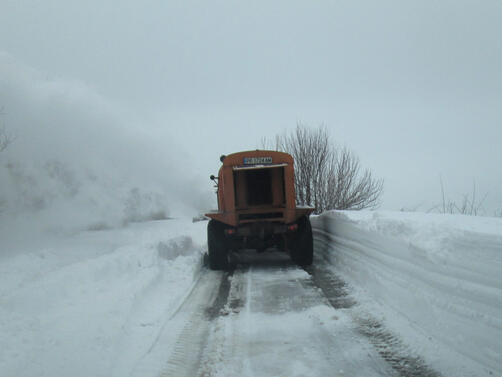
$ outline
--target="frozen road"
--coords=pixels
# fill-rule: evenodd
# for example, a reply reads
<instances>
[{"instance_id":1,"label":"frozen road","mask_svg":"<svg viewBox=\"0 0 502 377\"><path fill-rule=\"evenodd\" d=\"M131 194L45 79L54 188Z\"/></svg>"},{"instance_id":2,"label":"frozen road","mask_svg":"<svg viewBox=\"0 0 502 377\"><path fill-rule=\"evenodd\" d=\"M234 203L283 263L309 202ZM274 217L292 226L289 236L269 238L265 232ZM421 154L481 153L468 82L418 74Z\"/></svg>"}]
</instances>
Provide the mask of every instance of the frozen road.
<instances>
[{"instance_id":1,"label":"frozen road","mask_svg":"<svg viewBox=\"0 0 502 377\"><path fill-rule=\"evenodd\" d=\"M60 376L84 377L235 376L332 376L482 377L502 376L502 287L500 281L502 250L502 219L388 212L357 213L329 213L313 219L315 249L313 266L303 269L292 264L288 256L277 252L258 254L250 252L232 256L233 268L228 272L214 272L203 266L202 256L206 251L206 222L193 223L189 218L131 224L121 228L42 237L33 242L10 243L0 263L0 375L5 377Z\"/></svg>"},{"instance_id":2,"label":"frozen road","mask_svg":"<svg viewBox=\"0 0 502 377\"><path fill-rule=\"evenodd\" d=\"M159 376L408 376L439 376L418 358L405 354L403 345L382 327L376 320L360 314L356 303L347 292L343 282L323 267L323 248L322 236L318 235L316 242L317 266L304 270L292 264L288 256L280 252L259 254L251 252L233 256L234 268L229 272L215 272L203 269L197 282L181 306L171 318L168 333L161 333L149 352L153 356L145 358L133 371L134 376L155 375L155 368L160 368ZM164 349L167 361L161 366L150 361L157 360Z\"/></svg>"}]
</instances>

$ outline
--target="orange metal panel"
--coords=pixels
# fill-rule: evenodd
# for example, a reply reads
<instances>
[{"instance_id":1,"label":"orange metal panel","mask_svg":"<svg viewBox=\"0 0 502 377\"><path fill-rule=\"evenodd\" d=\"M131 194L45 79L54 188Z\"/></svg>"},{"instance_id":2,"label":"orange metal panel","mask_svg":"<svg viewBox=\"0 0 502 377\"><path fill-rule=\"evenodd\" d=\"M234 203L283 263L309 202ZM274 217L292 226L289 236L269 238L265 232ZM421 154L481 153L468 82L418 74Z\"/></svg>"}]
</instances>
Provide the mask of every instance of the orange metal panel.
<instances>
[{"instance_id":1,"label":"orange metal panel","mask_svg":"<svg viewBox=\"0 0 502 377\"><path fill-rule=\"evenodd\" d=\"M257 150L234 153L226 156L221 167L219 172L218 189L218 211L205 214L209 217L227 224L234 226L238 226L238 217L239 213L259 213L274 212L274 207L277 208L281 207L284 214L282 221L286 223L292 223L300 217L311 213L314 208L296 208L295 198L294 177L294 169L293 158L288 153L266 150ZM248 207L244 208L246 201L246 191L238 192L236 197L234 181L234 175L239 184L239 187L245 188L246 184L241 184L245 178L243 172L246 170L237 170L234 172L234 167L245 167L252 166L255 168L264 167L271 167L273 198L273 205L267 208ZM283 169L284 179L284 188L280 182L282 176L281 169ZM259 163L251 164L245 164L250 161ZM281 164L281 167L275 167L269 166ZM236 209L236 200L238 206Z\"/></svg>"}]
</instances>

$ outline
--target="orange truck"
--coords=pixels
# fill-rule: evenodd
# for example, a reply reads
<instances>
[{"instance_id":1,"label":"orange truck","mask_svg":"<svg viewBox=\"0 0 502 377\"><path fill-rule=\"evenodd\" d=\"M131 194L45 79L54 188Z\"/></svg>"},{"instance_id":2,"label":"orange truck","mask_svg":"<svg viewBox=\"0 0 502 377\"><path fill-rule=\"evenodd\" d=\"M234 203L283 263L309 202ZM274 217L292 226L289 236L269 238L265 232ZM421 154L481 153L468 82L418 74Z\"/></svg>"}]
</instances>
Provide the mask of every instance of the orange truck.
<instances>
[{"instance_id":1,"label":"orange truck","mask_svg":"<svg viewBox=\"0 0 502 377\"><path fill-rule=\"evenodd\" d=\"M209 177L216 182L218 202L218 210L207 213L206 216L210 218L207 229L208 235L208 252L210 269L223 270L228 268L228 256L230 251L237 251L245 249L254 249L261 251L273 248L289 252L293 261L302 266L311 265L313 260L313 243L312 232L309 216L314 208L296 206L294 180L294 162L292 156L286 153L266 150L256 150L234 153L220 158L222 165L219 170L218 177L213 176Z\"/></svg>"}]
</instances>

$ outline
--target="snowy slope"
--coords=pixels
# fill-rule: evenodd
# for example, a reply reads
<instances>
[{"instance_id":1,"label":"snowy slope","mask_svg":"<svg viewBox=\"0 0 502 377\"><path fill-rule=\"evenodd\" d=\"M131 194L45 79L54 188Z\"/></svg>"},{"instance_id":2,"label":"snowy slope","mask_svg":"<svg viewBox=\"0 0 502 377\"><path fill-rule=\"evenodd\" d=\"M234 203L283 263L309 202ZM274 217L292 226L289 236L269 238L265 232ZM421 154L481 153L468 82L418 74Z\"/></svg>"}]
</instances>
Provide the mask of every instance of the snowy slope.
<instances>
[{"instance_id":1,"label":"snowy slope","mask_svg":"<svg viewBox=\"0 0 502 377\"><path fill-rule=\"evenodd\" d=\"M166 320L187 294L200 270L205 233L205 223L192 224L189 220L167 220L147 223L133 223L122 229L87 232L55 238L39 238L37 244L17 251L17 255L0 259L0 376L125 376L148 351Z\"/></svg>"},{"instance_id":2,"label":"snowy slope","mask_svg":"<svg viewBox=\"0 0 502 377\"><path fill-rule=\"evenodd\" d=\"M333 271L349 283L362 311L378 318L415 353L423 356L428 363L446 376L479 376L502 375L502 219L464 216L392 212L346 212L327 213L313 220L316 227L323 230L330 245L327 258Z\"/></svg>"}]
</instances>

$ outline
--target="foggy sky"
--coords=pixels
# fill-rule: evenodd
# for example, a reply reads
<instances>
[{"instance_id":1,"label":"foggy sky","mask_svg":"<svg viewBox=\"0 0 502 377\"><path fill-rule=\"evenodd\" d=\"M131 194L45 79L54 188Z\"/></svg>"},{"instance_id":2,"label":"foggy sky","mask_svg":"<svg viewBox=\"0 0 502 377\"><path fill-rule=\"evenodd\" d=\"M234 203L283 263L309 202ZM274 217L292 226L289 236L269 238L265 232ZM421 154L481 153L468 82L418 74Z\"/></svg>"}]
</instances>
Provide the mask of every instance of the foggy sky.
<instances>
[{"instance_id":1,"label":"foggy sky","mask_svg":"<svg viewBox=\"0 0 502 377\"><path fill-rule=\"evenodd\" d=\"M165 137L166 151L173 143L191 160L190 174L200 178L200 185L212 189L206 176L217 171L219 154L258 147L262 136L269 137L294 127L298 121L314 126L325 124L331 131L334 140L354 150L366 167L385 180L384 208L396 209L420 206L423 211L440 201L440 174L452 199L471 191L474 180L480 197L487 193L485 207L488 213L502 209L501 139L502 135L502 3L498 1L279 1L275 2L189 1L125 1L117 2L19 1L3 0L0 15L0 49L18 61L46 74L46 79L77 81L127 113L134 113L135 125Z\"/></svg>"}]
</instances>

